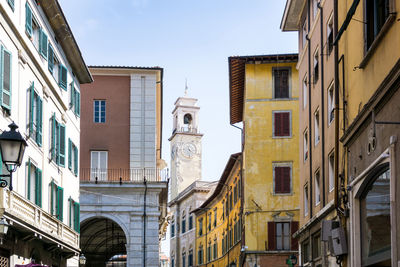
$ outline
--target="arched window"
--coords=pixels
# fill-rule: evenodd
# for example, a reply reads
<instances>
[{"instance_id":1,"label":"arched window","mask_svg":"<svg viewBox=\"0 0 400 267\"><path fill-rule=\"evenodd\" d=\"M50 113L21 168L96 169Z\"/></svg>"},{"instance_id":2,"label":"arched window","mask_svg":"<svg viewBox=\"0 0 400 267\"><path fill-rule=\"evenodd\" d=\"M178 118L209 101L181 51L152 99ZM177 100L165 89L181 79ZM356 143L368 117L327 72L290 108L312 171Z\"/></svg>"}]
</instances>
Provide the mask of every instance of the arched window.
<instances>
[{"instance_id":1,"label":"arched window","mask_svg":"<svg viewBox=\"0 0 400 267\"><path fill-rule=\"evenodd\" d=\"M184 115L184 124L187 125L191 125L192 121L192 117L191 114L188 113Z\"/></svg>"},{"instance_id":2,"label":"arched window","mask_svg":"<svg viewBox=\"0 0 400 267\"><path fill-rule=\"evenodd\" d=\"M362 266L391 266L391 238L390 215L390 171L387 166L370 178L360 196L360 210L361 232L362 260Z\"/></svg>"}]
</instances>

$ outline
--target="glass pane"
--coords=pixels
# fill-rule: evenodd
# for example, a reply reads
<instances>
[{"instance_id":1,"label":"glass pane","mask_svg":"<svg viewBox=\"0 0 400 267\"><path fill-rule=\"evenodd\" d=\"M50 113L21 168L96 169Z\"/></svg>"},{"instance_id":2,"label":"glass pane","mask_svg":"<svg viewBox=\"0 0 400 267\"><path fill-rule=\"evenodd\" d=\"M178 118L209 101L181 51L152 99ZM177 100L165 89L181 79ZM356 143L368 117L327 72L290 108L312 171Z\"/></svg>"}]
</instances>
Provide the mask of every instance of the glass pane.
<instances>
[{"instance_id":1,"label":"glass pane","mask_svg":"<svg viewBox=\"0 0 400 267\"><path fill-rule=\"evenodd\" d=\"M361 199L361 211L362 233L362 247L363 264L367 266L375 264L379 264L379 266L390 266L391 250L391 239L390 216L390 173L388 169L385 173L380 174L373 184L368 187L364 195Z\"/></svg>"}]
</instances>

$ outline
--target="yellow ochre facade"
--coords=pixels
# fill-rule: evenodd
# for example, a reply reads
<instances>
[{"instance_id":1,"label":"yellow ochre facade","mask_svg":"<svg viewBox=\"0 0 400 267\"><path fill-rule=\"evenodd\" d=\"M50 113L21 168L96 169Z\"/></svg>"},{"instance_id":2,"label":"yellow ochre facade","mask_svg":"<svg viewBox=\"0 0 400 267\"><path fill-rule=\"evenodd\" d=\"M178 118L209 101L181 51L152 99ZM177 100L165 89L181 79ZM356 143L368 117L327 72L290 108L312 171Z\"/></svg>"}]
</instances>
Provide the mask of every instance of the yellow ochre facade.
<instances>
[{"instance_id":1,"label":"yellow ochre facade","mask_svg":"<svg viewBox=\"0 0 400 267\"><path fill-rule=\"evenodd\" d=\"M297 65L297 54L235 57L229 57L230 81L230 102L231 124L242 122L244 135L243 142L243 233L241 261L241 266L287 266L286 261L290 255L298 253L297 241L291 237L298 230L299 220L299 191L300 187L298 174L299 164L299 139L298 122L299 98Z\"/></svg>"},{"instance_id":2,"label":"yellow ochre facade","mask_svg":"<svg viewBox=\"0 0 400 267\"><path fill-rule=\"evenodd\" d=\"M196 261L195 266L212 266L216 267L239 266L241 242L241 184L240 174L241 164L241 154L237 153L230 156L227 164L213 194L198 208L193 211L196 215Z\"/></svg>"}]
</instances>

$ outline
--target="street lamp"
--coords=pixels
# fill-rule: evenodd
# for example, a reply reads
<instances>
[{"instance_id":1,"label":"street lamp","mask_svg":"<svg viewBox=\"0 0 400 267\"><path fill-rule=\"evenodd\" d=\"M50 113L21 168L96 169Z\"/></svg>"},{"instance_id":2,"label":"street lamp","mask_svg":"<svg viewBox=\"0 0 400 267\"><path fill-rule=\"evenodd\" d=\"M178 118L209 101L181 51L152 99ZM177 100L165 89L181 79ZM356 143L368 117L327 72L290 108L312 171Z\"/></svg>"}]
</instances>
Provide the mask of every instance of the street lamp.
<instances>
[{"instance_id":1,"label":"street lamp","mask_svg":"<svg viewBox=\"0 0 400 267\"><path fill-rule=\"evenodd\" d=\"M81 254L79 258L79 264L83 266L86 264L86 256L85 258L84 254Z\"/></svg>"},{"instance_id":2,"label":"street lamp","mask_svg":"<svg viewBox=\"0 0 400 267\"><path fill-rule=\"evenodd\" d=\"M6 220L5 218L1 218L0 221L0 242L1 246L3 243L3 239L6 235L8 231L9 225Z\"/></svg>"},{"instance_id":3,"label":"street lamp","mask_svg":"<svg viewBox=\"0 0 400 267\"><path fill-rule=\"evenodd\" d=\"M10 183L9 188L11 192L13 188L12 185L12 173L16 171L17 167L21 165L24 153L27 144L22 136L19 131L15 130L19 127L13 122L9 125L10 131L4 131L0 136L0 150L3 163L5 164L7 169L10 174L6 174L0 175L0 183L0 187L7 187L7 181L1 178L4 177L10 177Z\"/></svg>"}]
</instances>

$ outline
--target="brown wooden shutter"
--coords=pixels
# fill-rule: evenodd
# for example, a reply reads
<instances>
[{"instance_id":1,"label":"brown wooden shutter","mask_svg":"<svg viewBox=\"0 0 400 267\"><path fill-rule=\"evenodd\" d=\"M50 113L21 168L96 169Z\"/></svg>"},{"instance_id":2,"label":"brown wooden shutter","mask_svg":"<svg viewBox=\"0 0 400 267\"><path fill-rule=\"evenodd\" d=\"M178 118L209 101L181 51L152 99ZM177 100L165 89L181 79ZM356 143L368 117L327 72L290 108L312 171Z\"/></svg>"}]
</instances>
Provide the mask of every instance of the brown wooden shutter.
<instances>
[{"instance_id":1,"label":"brown wooden shutter","mask_svg":"<svg viewBox=\"0 0 400 267\"><path fill-rule=\"evenodd\" d=\"M282 193L282 168L280 167L275 167L275 187L274 192L277 193Z\"/></svg>"},{"instance_id":2,"label":"brown wooden shutter","mask_svg":"<svg viewBox=\"0 0 400 267\"><path fill-rule=\"evenodd\" d=\"M275 227L275 222L268 222L268 250L276 250L276 244Z\"/></svg>"},{"instance_id":3,"label":"brown wooden shutter","mask_svg":"<svg viewBox=\"0 0 400 267\"><path fill-rule=\"evenodd\" d=\"M290 113L288 112L284 112L286 113L281 113L281 118L282 132L282 136L290 136Z\"/></svg>"},{"instance_id":4,"label":"brown wooden shutter","mask_svg":"<svg viewBox=\"0 0 400 267\"><path fill-rule=\"evenodd\" d=\"M274 136L281 136L281 113L274 113Z\"/></svg>"},{"instance_id":5,"label":"brown wooden shutter","mask_svg":"<svg viewBox=\"0 0 400 267\"><path fill-rule=\"evenodd\" d=\"M291 223L291 250L296 251L298 250L298 242L296 238L293 238L293 234L297 231L299 226L299 222L295 221L294 221L292 222Z\"/></svg>"},{"instance_id":6,"label":"brown wooden shutter","mask_svg":"<svg viewBox=\"0 0 400 267\"><path fill-rule=\"evenodd\" d=\"M282 193L289 193L291 192L290 187L290 167L282 167Z\"/></svg>"}]
</instances>

